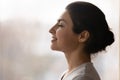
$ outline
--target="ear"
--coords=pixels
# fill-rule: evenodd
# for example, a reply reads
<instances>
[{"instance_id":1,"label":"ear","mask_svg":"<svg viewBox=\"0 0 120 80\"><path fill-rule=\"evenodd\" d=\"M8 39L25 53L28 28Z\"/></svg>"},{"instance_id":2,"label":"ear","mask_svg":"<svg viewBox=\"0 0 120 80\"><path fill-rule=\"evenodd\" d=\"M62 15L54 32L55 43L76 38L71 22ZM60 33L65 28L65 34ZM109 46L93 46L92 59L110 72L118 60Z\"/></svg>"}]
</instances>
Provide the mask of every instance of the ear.
<instances>
[{"instance_id":1,"label":"ear","mask_svg":"<svg viewBox=\"0 0 120 80\"><path fill-rule=\"evenodd\" d=\"M79 42L86 42L88 39L90 35L90 33L86 30L82 31L79 35Z\"/></svg>"}]
</instances>

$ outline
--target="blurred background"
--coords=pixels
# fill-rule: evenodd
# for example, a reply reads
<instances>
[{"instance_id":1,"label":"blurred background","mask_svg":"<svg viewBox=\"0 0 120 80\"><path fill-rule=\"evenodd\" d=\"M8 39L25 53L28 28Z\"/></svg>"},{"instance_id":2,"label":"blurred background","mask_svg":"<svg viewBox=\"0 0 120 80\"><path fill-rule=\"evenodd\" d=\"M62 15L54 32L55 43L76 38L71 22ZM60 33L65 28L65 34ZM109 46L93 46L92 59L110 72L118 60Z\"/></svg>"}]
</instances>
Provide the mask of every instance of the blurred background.
<instances>
[{"instance_id":1,"label":"blurred background","mask_svg":"<svg viewBox=\"0 0 120 80\"><path fill-rule=\"evenodd\" d=\"M61 14L64 10L65 6L71 2L76 1L74 0L0 0L0 80L59 80L60 77L63 71L67 69L67 66L65 58L63 53L55 51L52 51L50 48L51 41L51 36L48 31L54 25ZM83 1L87 1L92 3L96 5L105 13L106 17L106 18L111 29L114 32L115 36L115 41L111 46L107 47L107 50L102 52L102 53L92 56L92 60L96 68L100 75L101 79L102 80L119 80L119 28L119 0L81 0Z\"/></svg>"}]
</instances>

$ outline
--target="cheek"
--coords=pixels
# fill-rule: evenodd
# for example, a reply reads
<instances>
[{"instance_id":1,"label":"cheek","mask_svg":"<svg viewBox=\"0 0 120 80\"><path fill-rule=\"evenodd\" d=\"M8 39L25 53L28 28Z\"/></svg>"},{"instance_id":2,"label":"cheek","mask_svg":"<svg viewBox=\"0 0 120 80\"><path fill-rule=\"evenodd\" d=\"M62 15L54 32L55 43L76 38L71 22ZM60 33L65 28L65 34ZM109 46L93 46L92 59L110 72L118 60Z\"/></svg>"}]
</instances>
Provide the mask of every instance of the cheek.
<instances>
[{"instance_id":1,"label":"cheek","mask_svg":"<svg viewBox=\"0 0 120 80\"><path fill-rule=\"evenodd\" d=\"M57 33L56 35L58 39L57 43L59 48L63 50L61 51L67 50L71 50L77 47L78 43L77 38L78 37L74 35L74 34L66 32L60 32L62 33Z\"/></svg>"}]
</instances>

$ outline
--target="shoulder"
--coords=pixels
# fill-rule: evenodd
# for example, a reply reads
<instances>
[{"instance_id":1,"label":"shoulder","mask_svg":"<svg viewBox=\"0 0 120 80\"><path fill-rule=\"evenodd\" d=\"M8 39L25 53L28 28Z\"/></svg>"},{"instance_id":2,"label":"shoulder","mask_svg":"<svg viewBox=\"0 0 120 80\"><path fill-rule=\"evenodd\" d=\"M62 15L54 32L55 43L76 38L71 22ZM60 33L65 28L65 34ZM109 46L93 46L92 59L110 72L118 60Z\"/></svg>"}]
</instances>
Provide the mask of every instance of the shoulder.
<instances>
[{"instance_id":1,"label":"shoulder","mask_svg":"<svg viewBox=\"0 0 120 80\"><path fill-rule=\"evenodd\" d=\"M92 63L86 63L84 64L79 66L66 76L65 76L63 80L100 80L100 78L97 72Z\"/></svg>"},{"instance_id":2,"label":"shoulder","mask_svg":"<svg viewBox=\"0 0 120 80\"><path fill-rule=\"evenodd\" d=\"M100 80L100 78L97 72L92 63L87 63L89 64L85 65L85 68L83 70L84 74L81 74L82 71L78 73L79 74L72 79L73 80Z\"/></svg>"},{"instance_id":3,"label":"shoulder","mask_svg":"<svg viewBox=\"0 0 120 80\"><path fill-rule=\"evenodd\" d=\"M95 80L93 79L88 76L77 76L71 80Z\"/></svg>"}]
</instances>

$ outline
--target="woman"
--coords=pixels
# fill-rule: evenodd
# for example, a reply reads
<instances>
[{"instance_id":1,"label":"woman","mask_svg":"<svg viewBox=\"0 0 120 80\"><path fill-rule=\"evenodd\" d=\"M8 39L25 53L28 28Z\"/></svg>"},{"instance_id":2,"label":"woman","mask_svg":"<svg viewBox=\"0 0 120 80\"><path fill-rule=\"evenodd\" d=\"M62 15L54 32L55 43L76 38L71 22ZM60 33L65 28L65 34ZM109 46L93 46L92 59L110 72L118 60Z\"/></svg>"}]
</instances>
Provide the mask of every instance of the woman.
<instances>
[{"instance_id":1,"label":"woman","mask_svg":"<svg viewBox=\"0 0 120 80\"><path fill-rule=\"evenodd\" d=\"M91 3L78 1L70 4L66 7L65 11L59 19L57 23L51 28L49 32L52 34L52 44L51 46L52 50L63 51L67 60L68 65L68 69L64 74L61 79L62 80L100 80L100 78L91 61L91 57L90 59L91 54L95 54L103 50L109 45L111 45L114 41L114 36L112 32L110 30L106 21L104 13L97 7Z\"/></svg>"}]
</instances>

